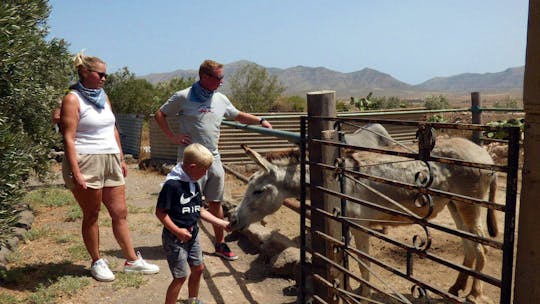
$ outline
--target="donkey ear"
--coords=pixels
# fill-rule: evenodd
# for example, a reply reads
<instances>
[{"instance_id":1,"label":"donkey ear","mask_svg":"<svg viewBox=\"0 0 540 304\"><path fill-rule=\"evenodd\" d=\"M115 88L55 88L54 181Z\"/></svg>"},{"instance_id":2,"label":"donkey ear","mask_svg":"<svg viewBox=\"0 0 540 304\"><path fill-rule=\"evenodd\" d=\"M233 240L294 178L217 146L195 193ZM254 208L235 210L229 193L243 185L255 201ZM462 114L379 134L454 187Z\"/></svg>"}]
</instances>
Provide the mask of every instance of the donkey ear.
<instances>
[{"instance_id":1,"label":"donkey ear","mask_svg":"<svg viewBox=\"0 0 540 304\"><path fill-rule=\"evenodd\" d=\"M241 146L245 151L248 156L257 164L261 167L268 173L270 172L273 165L267 160L258 153L250 148L246 145L245 144L241 144Z\"/></svg>"}]
</instances>

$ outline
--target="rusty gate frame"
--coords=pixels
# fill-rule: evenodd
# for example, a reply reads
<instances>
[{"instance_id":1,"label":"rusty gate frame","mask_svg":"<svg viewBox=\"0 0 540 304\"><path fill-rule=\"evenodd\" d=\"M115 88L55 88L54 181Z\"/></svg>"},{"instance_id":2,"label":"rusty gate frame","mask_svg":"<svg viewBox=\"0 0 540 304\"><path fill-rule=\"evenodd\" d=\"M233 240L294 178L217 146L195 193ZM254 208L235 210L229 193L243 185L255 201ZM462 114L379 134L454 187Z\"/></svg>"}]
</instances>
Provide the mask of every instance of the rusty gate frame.
<instances>
[{"instance_id":1,"label":"rusty gate frame","mask_svg":"<svg viewBox=\"0 0 540 304\"><path fill-rule=\"evenodd\" d=\"M323 216L342 223L343 230L351 226L407 250L407 272L402 271L389 265L385 265L371 256L362 255L371 262L411 282L411 294L418 298L424 298L429 301L428 291L438 295L450 303L465 303L464 299L450 294L416 278L411 277L413 268L412 259L414 255L430 259L458 271L463 271L472 276L501 289L499 303L511 303L513 271L515 220L516 209L520 131L518 127L496 127L466 124L430 123L426 122L356 118L316 117L302 116L300 134L301 164L301 218L300 223L301 257L301 266L300 299L301 303L316 301L320 303L327 303L325 299L307 290L307 280L316 280L321 284L328 287L335 296L346 297L350 301L360 303L350 297L347 291L348 278L354 278L360 282L361 280L348 270L348 259L343 259L344 266L337 264L325 257L325 253L313 248L311 253L330 267L336 268L343 273L346 279L342 288L317 274L308 273L309 266L307 260L306 240L309 228L312 238L318 237L323 239L335 249L343 251L350 250L347 237L342 240L337 240L323 231L314 231L306 226L306 211L311 211L311 217ZM423 226L426 232L428 228L440 229L445 232L477 242L502 251L501 279L456 264L423 251L420 245L413 241L413 246L396 242L330 211L313 208L306 203L306 190L314 187L326 194L337 197L342 200L356 201L358 203L365 204L354 198L323 187L324 186L306 183L307 166L318 166L325 170L337 170L341 176L349 170L337 167L333 164L320 164L307 160L307 150L313 144L333 146L339 149L346 148L400 156L423 161L436 162L491 170L506 173L506 203L502 204L476 199L432 189L425 185L405 185L410 190L451 198L459 201L476 203L482 207L504 212L504 238L502 243L495 240L473 235L425 221L421 222L414 220L415 223ZM307 130L309 123L316 121L334 121L337 130L342 124L361 123L373 123L418 126L419 144L419 153L396 152L377 148L363 148L325 140L309 138ZM506 165L489 165L462 161L454 159L431 156L431 129L455 129L475 131L493 131L504 130L508 132L508 156ZM361 176L383 183L399 185L404 183L371 176ZM388 293L382 292L394 299L400 301ZM344 230L343 237L349 234ZM379 208L384 212L393 212Z\"/></svg>"}]
</instances>

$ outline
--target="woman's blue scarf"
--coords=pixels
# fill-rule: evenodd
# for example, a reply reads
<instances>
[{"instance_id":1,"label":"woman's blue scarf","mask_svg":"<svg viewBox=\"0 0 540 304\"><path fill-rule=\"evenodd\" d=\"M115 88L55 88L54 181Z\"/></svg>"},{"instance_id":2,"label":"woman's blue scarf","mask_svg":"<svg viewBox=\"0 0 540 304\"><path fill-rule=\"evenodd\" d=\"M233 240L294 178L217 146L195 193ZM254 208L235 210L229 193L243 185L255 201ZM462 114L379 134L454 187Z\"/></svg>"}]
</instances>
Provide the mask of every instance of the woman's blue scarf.
<instances>
[{"instance_id":1,"label":"woman's blue scarf","mask_svg":"<svg viewBox=\"0 0 540 304\"><path fill-rule=\"evenodd\" d=\"M201 103L204 102L209 101L212 97L215 91L211 91L204 88L200 85L199 81L195 82L197 83L194 83L190 91L190 100Z\"/></svg>"},{"instance_id":2,"label":"woman's blue scarf","mask_svg":"<svg viewBox=\"0 0 540 304\"><path fill-rule=\"evenodd\" d=\"M78 91L85 99L93 104L98 108L100 109L104 109L107 98L106 99L106 94L103 88L97 89L90 89L83 86L81 82L78 82L78 83L71 86L70 89Z\"/></svg>"}]
</instances>

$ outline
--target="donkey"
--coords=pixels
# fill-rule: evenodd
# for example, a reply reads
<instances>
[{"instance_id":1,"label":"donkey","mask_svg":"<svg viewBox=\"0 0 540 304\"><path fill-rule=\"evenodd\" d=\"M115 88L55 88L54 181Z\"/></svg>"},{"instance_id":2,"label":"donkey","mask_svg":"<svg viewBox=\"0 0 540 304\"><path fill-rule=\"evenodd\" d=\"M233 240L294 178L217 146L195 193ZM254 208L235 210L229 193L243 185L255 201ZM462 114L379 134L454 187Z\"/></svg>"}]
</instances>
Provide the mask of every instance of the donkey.
<instances>
[{"instance_id":1,"label":"donkey","mask_svg":"<svg viewBox=\"0 0 540 304\"><path fill-rule=\"evenodd\" d=\"M300 198L300 171L298 150L269 155L267 160L247 146L243 146L247 153L262 169L251 176L242 201L230 214L231 227L235 230L241 230L251 223L262 220L265 216L277 211L285 198L292 197ZM431 188L460 194L484 200L489 193L489 202L495 202L496 182L496 174L488 170L430 162L433 178ZM425 163L418 161L405 161L400 157L363 152L356 152L347 154L345 160L346 166L360 172L413 184L415 173L426 169ZM414 210L415 192L359 178L356 182L348 178L345 184L345 194L376 203L392 209L398 209L393 202L398 202L409 210ZM435 217L446 205L458 229L480 236L484 236L480 215L480 207L473 204L454 202L446 198L434 197L431 218ZM487 151L468 140L461 138L437 139L433 155L492 165L493 161ZM381 220L396 224L403 219L356 204L348 204L346 212L348 216L365 219L373 219L375 223L367 222L368 226L380 225ZM486 257L483 245L463 238L464 252L463 265L481 272L486 262ZM483 294L482 281L473 277L473 283L470 291L466 298L473 303L490 303L491 301ZM354 230L353 234L356 245L360 251L369 254L369 239L367 234ZM468 275L461 272L449 290L451 294L458 295L459 290L465 290ZM491 236L496 236L497 228L495 216L492 210L488 209L488 230ZM361 266L360 270L363 278L369 282L369 271ZM369 291L364 285L360 293L367 295Z\"/></svg>"}]
</instances>

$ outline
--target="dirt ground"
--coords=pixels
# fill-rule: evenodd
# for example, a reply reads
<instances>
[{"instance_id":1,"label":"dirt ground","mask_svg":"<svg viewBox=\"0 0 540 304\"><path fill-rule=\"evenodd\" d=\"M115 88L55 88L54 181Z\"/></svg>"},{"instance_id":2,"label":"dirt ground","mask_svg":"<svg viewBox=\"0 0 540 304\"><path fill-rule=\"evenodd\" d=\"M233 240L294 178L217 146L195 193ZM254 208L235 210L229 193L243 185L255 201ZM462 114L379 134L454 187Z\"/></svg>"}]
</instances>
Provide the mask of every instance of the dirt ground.
<instances>
[{"instance_id":1,"label":"dirt ground","mask_svg":"<svg viewBox=\"0 0 540 304\"><path fill-rule=\"evenodd\" d=\"M164 180L164 176L152 171L140 171L136 165L131 165L127 180L127 202L130 209L128 220L134 247L141 252L145 259L160 266L161 270L158 274L144 277L146 282L137 288L129 287L118 289L111 283L98 282L92 279L89 285L82 288L72 297L55 299L53 303L126 304L163 303L166 289L172 279L163 252L161 242L161 232L162 226L153 213L160 185ZM205 303L294 303L296 299L294 280L272 276L266 260L260 256L255 248L245 240L236 235L228 235L227 240L232 250L240 256L238 260L230 262L213 255L213 236L212 227L205 223L201 230L201 240L206 267L200 289L200 299ZM18 267L31 278L22 286L0 286L0 293L7 293L17 298L25 298L42 284L48 284L40 280L41 276L37 272L55 273L53 279L68 275L75 276L89 276L89 261L83 260L73 263L65 264L67 248L63 248L52 240L46 237L19 245L19 262L8 267ZM39 229L47 225L52 230L60 230L67 235L71 234L80 239L80 220L73 222L64 222L62 212L67 212L66 208L50 208L37 214L32 229ZM101 254L108 260L114 273L121 271L124 260L109 225L100 225ZM185 285L180 294L180 299L187 299L187 288ZM101 217L106 218L106 214L102 212Z\"/></svg>"}]
</instances>

